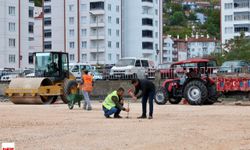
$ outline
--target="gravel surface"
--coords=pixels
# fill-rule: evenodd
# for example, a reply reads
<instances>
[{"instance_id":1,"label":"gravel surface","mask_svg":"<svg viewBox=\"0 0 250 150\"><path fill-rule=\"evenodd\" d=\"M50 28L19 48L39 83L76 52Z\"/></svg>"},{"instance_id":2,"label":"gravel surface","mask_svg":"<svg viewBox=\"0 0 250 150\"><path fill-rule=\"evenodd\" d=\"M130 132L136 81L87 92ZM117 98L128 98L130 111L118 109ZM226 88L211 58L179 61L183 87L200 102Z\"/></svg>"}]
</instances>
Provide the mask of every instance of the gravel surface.
<instances>
[{"instance_id":1,"label":"gravel surface","mask_svg":"<svg viewBox=\"0 0 250 150\"><path fill-rule=\"evenodd\" d=\"M131 103L130 119L105 119L102 112L100 103L94 102L92 111L84 111L76 106L73 110L69 110L66 105L61 104L47 105L15 105L9 102L0 103L0 144L3 142L15 142L16 149L20 150L25 149L34 149L49 150L53 149L78 150L110 150L114 149L151 150L181 149L186 150L216 149L221 150L223 149L250 150L250 106L223 105L201 106L179 105L162 105L164 106L155 105L155 112L153 120L139 120L135 118L141 114L141 105L138 103ZM126 117L126 113L122 112L122 116Z\"/></svg>"}]
</instances>

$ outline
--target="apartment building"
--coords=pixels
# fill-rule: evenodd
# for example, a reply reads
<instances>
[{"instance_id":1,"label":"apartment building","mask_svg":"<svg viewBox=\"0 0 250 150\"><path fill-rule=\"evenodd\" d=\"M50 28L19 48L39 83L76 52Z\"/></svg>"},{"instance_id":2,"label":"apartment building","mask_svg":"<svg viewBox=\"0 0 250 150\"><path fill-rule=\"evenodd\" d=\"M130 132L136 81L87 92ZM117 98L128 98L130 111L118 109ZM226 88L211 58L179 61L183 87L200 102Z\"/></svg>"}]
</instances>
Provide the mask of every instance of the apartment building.
<instances>
[{"instance_id":1,"label":"apartment building","mask_svg":"<svg viewBox=\"0 0 250 150\"><path fill-rule=\"evenodd\" d=\"M209 55L213 53L218 51L218 41L214 38L210 38L209 36L205 37L199 37L198 36L194 37L188 38L187 43L188 48L187 51L187 58L202 57L208 56Z\"/></svg>"},{"instance_id":2,"label":"apartment building","mask_svg":"<svg viewBox=\"0 0 250 150\"><path fill-rule=\"evenodd\" d=\"M121 56L121 0L64 0L66 1L59 0L45 0L44 3L44 51L63 51L69 53L69 58L70 62L83 62L93 64L114 64Z\"/></svg>"},{"instance_id":3,"label":"apartment building","mask_svg":"<svg viewBox=\"0 0 250 150\"><path fill-rule=\"evenodd\" d=\"M174 49L174 42L172 38L170 37L172 36L164 36L163 39L163 43L162 58L162 63L172 63L173 61L174 56L173 53L175 52Z\"/></svg>"},{"instance_id":4,"label":"apartment building","mask_svg":"<svg viewBox=\"0 0 250 150\"><path fill-rule=\"evenodd\" d=\"M172 55L173 53L173 60L174 62L179 61L186 60L187 58L187 39L181 39L178 37L174 39L174 49Z\"/></svg>"},{"instance_id":5,"label":"apartment building","mask_svg":"<svg viewBox=\"0 0 250 150\"><path fill-rule=\"evenodd\" d=\"M30 54L34 52L30 48L30 42L34 40L34 4L33 0L25 0L27 1L21 0L0 0L0 68L8 67L11 68L18 68L33 67L33 61L30 60Z\"/></svg>"},{"instance_id":6,"label":"apartment building","mask_svg":"<svg viewBox=\"0 0 250 150\"><path fill-rule=\"evenodd\" d=\"M221 2L221 36L222 44L225 44L227 40L233 39L235 36L239 36L241 32L244 32L246 36L249 36L250 34L250 0L224 0L222 1Z\"/></svg>"},{"instance_id":7,"label":"apartment building","mask_svg":"<svg viewBox=\"0 0 250 150\"><path fill-rule=\"evenodd\" d=\"M158 54L162 59L162 0L122 0L122 53L122 57L132 57L130 56L147 58L153 60L158 64L163 60L158 60Z\"/></svg>"}]
</instances>

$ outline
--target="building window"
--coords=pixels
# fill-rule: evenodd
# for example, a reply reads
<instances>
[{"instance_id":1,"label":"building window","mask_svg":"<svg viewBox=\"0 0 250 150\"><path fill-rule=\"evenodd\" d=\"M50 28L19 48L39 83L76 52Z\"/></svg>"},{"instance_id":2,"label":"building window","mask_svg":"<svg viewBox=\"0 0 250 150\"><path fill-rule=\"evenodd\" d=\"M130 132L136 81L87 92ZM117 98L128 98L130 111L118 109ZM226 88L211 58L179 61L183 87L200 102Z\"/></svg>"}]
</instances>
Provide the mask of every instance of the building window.
<instances>
[{"instance_id":1,"label":"building window","mask_svg":"<svg viewBox=\"0 0 250 150\"><path fill-rule=\"evenodd\" d=\"M34 23L33 22L29 22L28 28L29 32L30 33L34 33Z\"/></svg>"},{"instance_id":2,"label":"building window","mask_svg":"<svg viewBox=\"0 0 250 150\"><path fill-rule=\"evenodd\" d=\"M9 30L10 32L14 32L15 30L15 23L13 22L9 22Z\"/></svg>"},{"instance_id":3,"label":"building window","mask_svg":"<svg viewBox=\"0 0 250 150\"><path fill-rule=\"evenodd\" d=\"M86 24L87 22L87 17L85 16L81 16L81 24Z\"/></svg>"},{"instance_id":4,"label":"building window","mask_svg":"<svg viewBox=\"0 0 250 150\"><path fill-rule=\"evenodd\" d=\"M142 14L152 14L152 11L151 13L152 9L149 7L143 6L142 9Z\"/></svg>"},{"instance_id":5,"label":"building window","mask_svg":"<svg viewBox=\"0 0 250 150\"><path fill-rule=\"evenodd\" d=\"M116 12L119 12L120 10L120 8L117 4L116 8Z\"/></svg>"},{"instance_id":6,"label":"building window","mask_svg":"<svg viewBox=\"0 0 250 150\"><path fill-rule=\"evenodd\" d=\"M74 17L69 17L69 24L72 24L70 25L74 24Z\"/></svg>"},{"instance_id":7,"label":"building window","mask_svg":"<svg viewBox=\"0 0 250 150\"><path fill-rule=\"evenodd\" d=\"M250 20L250 12L235 12L234 15L234 20Z\"/></svg>"},{"instance_id":8,"label":"building window","mask_svg":"<svg viewBox=\"0 0 250 150\"><path fill-rule=\"evenodd\" d=\"M225 21L232 21L233 18L232 15L225 15Z\"/></svg>"},{"instance_id":9,"label":"building window","mask_svg":"<svg viewBox=\"0 0 250 150\"><path fill-rule=\"evenodd\" d=\"M51 2L51 0L44 0L44 2Z\"/></svg>"},{"instance_id":10,"label":"building window","mask_svg":"<svg viewBox=\"0 0 250 150\"><path fill-rule=\"evenodd\" d=\"M158 15L158 9L155 9L155 15Z\"/></svg>"},{"instance_id":11,"label":"building window","mask_svg":"<svg viewBox=\"0 0 250 150\"><path fill-rule=\"evenodd\" d=\"M44 13L46 14L50 14L51 12L51 6L44 6Z\"/></svg>"},{"instance_id":12,"label":"building window","mask_svg":"<svg viewBox=\"0 0 250 150\"><path fill-rule=\"evenodd\" d=\"M111 4L108 4L108 10L111 11Z\"/></svg>"},{"instance_id":13,"label":"building window","mask_svg":"<svg viewBox=\"0 0 250 150\"><path fill-rule=\"evenodd\" d=\"M112 59L112 54L110 52L108 55L108 60L111 61Z\"/></svg>"},{"instance_id":14,"label":"building window","mask_svg":"<svg viewBox=\"0 0 250 150\"><path fill-rule=\"evenodd\" d=\"M29 37L28 40L30 41L34 41L34 37Z\"/></svg>"},{"instance_id":15,"label":"building window","mask_svg":"<svg viewBox=\"0 0 250 150\"><path fill-rule=\"evenodd\" d=\"M84 37L88 36L87 35L87 29L81 29L81 35Z\"/></svg>"},{"instance_id":16,"label":"building window","mask_svg":"<svg viewBox=\"0 0 250 150\"><path fill-rule=\"evenodd\" d=\"M51 18L50 17L48 18L44 18L44 25L47 26L51 25Z\"/></svg>"},{"instance_id":17,"label":"building window","mask_svg":"<svg viewBox=\"0 0 250 150\"><path fill-rule=\"evenodd\" d=\"M155 21L155 26L158 27L158 21Z\"/></svg>"},{"instance_id":18,"label":"building window","mask_svg":"<svg viewBox=\"0 0 250 150\"><path fill-rule=\"evenodd\" d=\"M104 2L91 2L90 5L90 10L104 10Z\"/></svg>"},{"instance_id":19,"label":"building window","mask_svg":"<svg viewBox=\"0 0 250 150\"><path fill-rule=\"evenodd\" d=\"M29 53L28 59L28 63L31 64L33 64L34 60L33 61L34 56L33 58L33 53Z\"/></svg>"},{"instance_id":20,"label":"building window","mask_svg":"<svg viewBox=\"0 0 250 150\"><path fill-rule=\"evenodd\" d=\"M142 33L142 37L148 37L152 38L153 36L153 31L151 30L143 30Z\"/></svg>"},{"instance_id":21,"label":"building window","mask_svg":"<svg viewBox=\"0 0 250 150\"><path fill-rule=\"evenodd\" d=\"M225 3L225 9L232 9L233 5L232 3Z\"/></svg>"},{"instance_id":22,"label":"building window","mask_svg":"<svg viewBox=\"0 0 250 150\"><path fill-rule=\"evenodd\" d=\"M87 54L82 54L82 62L87 62Z\"/></svg>"},{"instance_id":23,"label":"building window","mask_svg":"<svg viewBox=\"0 0 250 150\"><path fill-rule=\"evenodd\" d=\"M87 11L87 5L85 4L81 4L81 11Z\"/></svg>"},{"instance_id":24,"label":"building window","mask_svg":"<svg viewBox=\"0 0 250 150\"><path fill-rule=\"evenodd\" d=\"M158 44L155 44L155 50L159 50Z\"/></svg>"},{"instance_id":25,"label":"building window","mask_svg":"<svg viewBox=\"0 0 250 150\"><path fill-rule=\"evenodd\" d=\"M72 49L74 49L74 44L76 43L72 42L69 42L69 47Z\"/></svg>"},{"instance_id":26,"label":"building window","mask_svg":"<svg viewBox=\"0 0 250 150\"><path fill-rule=\"evenodd\" d=\"M9 6L9 15L14 16L15 16L15 7L13 6Z\"/></svg>"},{"instance_id":27,"label":"building window","mask_svg":"<svg viewBox=\"0 0 250 150\"><path fill-rule=\"evenodd\" d=\"M15 55L11 54L9 56L9 63L15 63Z\"/></svg>"},{"instance_id":28,"label":"building window","mask_svg":"<svg viewBox=\"0 0 250 150\"><path fill-rule=\"evenodd\" d=\"M143 18L142 21L142 25L146 25L153 26L153 19L149 18Z\"/></svg>"},{"instance_id":29,"label":"building window","mask_svg":"<svg viewBox=\"0 0 250 150\"><path fill-rule=\"evenodd\" d=\"M81 47L85 49L87 48L87 41L82 41L82 43Z\"/></svg>"},{"instance_id":30,"label":"building window","mask_svg":"<svg viewBox=\"0 0 250 150\"><path fill-rule=\"evenodd\" d=\"M249 32L249 26L247 25L238 25L240 26L235 26L234 30L236 33L243 32Z\"/></svg>"},{"instance_id":31,"label":"building window","mask_svg":"<svg viewBox=\"0 0 250 150\"><path fill-rule=\"evenodd\" d=\"M116 48L119 48L120 46L119 42L116 42Z\"/></svg>"},{"instance_id":32,"label":"building window","mask_svg":"<svg viewBox=\"0 0 250 150\"><path fill-rule=\"evenodd\" d=\"M108 29L108 35L111 36L111 29Z\"/></svg>"},{"instance_id":33,"label":"building window","mask_svg":"<svg viewBox=\"0 0 250 150\"><path fill-rule=\"evenodd\" d=\"M116 56L116 61L119 61L120 57L120 55L118 53Z\"/></svg>"},{"instance_id":34,"label":"building window","mask_svg":"<svg viewBox=\"0 0 250 150\"><path fill-rule=\"evenodd\" d=\"M110 41L108 41L108 47L111 48L112 48L112 42Z\"/></svg>"},{"instance_id":35,"label":"building window","mask_svg":"<svg viewBox=\"0 0 250 150\"><path fill-rule=\"evenodd\" d=\"M153 0L142 0L142 2L149 2L153 3Z\"/></svg>"},{"instance_id":36,"label":"building window","mask_svg":"<svg viewBox=\"0 0 250 150\"><path fill-rule=\"evenodd\" d=\"M34 17L34 8L33 7L29 7L29 17L32 18Z\"/></svg>"},{"instance_id":37,"label":"building window","mask_svg":"<svg viewBox=\"0 0 250 150\"><path fill-rule=\"evenodd\" d=\"M119 36L120 34L119 30L116 30L116 36Z\"/></svg>"},{"instance_id":38,"label":"building window","mask_svg":"<svg viewBox=\"0 0 250 150\"><path fill-rule=\"evenodd\" d=\"M44 49L52 49L52 42L50 41L45 41L44 44Z\"/></svg>"},{"instance_id":39,"label":"building window","mask_svg":"<svg viewBox=\"0 0 250 150\"><path fill-rule=\"evenodd\" d=\"M70 54L70 61L74 61L75 60L74 55L75 54Z\"/></svg>"},{"instance_id":40,"label":"building window","mask_svg":"<svg viewBox=\"0 0 250 150\"><path fill-rule=\"evenodd\" d=\"M153 42L143 42L142 45L143 50L144 49L148 49L153 50Z\"/></svg>"},{"instance_id":41,"label":"building window","mask_svg":"<svg viewBox=\"0 0 250 150\"><path fill-rule=\"evenodd\" d=\"M70 29L69 31L69 35L70 37L74 37L74 29Z\"/></svg>"},{"instance_id":42,"label":"building window","mask_svg":"<svg viewBox=\"0 0 250 150\"><path fill-rule=\"evenodd\" d=\"M233 1L236 2L234 4L234 8L249 8L250 4L249 6L249 0L240 0L236 1L237 0Z\"/></svg>"},{"instance_id":43,"label":"building window","mask_svg":"<svg viewBox=\"0 0 250 150\"><path fill-rule=\"evenodd\" d=\"M108 23L111 23L111 16L108 16Z\"/></svg>"},{"instance_id":44,"label":"building window","mask_svg":"<svg viewBox=\"0 0 250 150\"><path fill-rule=\"evenodd\" d=\"M70 12L74 11L74 5L72 4L69 5L69 10Z\"/></svg>"},{"instance_id":45,"label":"building window","mask_svg":"<svg viewBox=\"0 0 250 150\"><path fill-rule=\"evenodd\" d=\"M9 40L9 47L15 48L14 47L16 46L15 39L11 38Z\"/></svg>"},{"instance_id":46,"label":"building window","mask_svg":"<svg viewBox=\"0 0 250 150\"><path fill-rule=\"evenodd\" d=\"M44 32L44 37L47 38L51 38L52 35L51 30L52 29L45 29Z\"/></svg>"},{"instance_id":47,"label":"building window","mask_svg":"<svg viewBox=\"0 0 250 150\"><path fill-rule=\"evenodd\" d=\"M52 45L51 41L45 41L44 44L44 49L48 49L46 50L52 49Z\"/></svg>"},{"instance_id":48,"label":"building window","mask_svg":"<svg viewBox=\"0 0 250 150\"><path fill-rule=\"evenodd\" d=\"M116 18L116 24L119 24L119 18Z\"/></svg>"}]
</instances>

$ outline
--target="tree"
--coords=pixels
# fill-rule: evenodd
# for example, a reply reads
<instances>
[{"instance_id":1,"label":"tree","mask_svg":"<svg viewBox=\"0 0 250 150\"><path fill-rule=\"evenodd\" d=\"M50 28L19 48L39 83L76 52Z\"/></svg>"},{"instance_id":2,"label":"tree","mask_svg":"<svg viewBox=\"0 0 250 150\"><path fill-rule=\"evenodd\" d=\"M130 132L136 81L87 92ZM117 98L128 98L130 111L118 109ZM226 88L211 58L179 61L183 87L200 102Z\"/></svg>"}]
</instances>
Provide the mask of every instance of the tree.
<instances>
[{"instance_id":1,"label":"tree","mask_svg":"<svg viewBox=\"0 0 250 150\"><path fill-rule=\"evenodd\" d=\"M168 19L170 19L170 25L180 25L181 26L186 24L186 19L183 13L184 12L178 11L176 12L174 12L173 16L172 16Z\"/></svg>"},{"instance_id":2,"label":"tree","mask_svg":"<svg viewBox=\"0 0 250 150\"><path fill-rule=\"evenodd\" d=\"M37 6L41 7L42 5L42 0L34 0L35 4L35 6Z\"/></svg>"}]
</instances>

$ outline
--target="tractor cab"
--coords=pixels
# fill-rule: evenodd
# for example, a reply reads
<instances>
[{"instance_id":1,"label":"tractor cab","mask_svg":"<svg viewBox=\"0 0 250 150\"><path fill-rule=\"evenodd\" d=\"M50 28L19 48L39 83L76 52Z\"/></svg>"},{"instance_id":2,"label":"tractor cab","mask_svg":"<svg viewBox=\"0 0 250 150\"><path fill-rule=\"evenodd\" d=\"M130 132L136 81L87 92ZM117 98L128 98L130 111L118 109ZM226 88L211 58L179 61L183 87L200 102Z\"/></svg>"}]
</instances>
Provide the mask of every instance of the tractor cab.
<instances>
[{"instance_id":1,"label":"tractor cab","mask_svg":"<svg viewBox=\"0 0 250 150\"><path fill-rule=\"evenodd\" d=\"M59 52L39 52L34 54L35 60L35 76L38 77L46 77L50 79L54 82L61 81L65 78L68 78L69 76L69 68L68 55L67 53Z\"/></svg>"},{"instance_id":2,"label":"tractor cab","mask_svg":"<svg viewBox=\"0 0 250 150\"><path fill-rule=\"evenodd\" d=\"M193 58L182 61L176 62L171 65L171 71L173 79L168 79L164 81L161 88L157 91L156 95L155 100L157 104L164 104L168 101L172 104L178 104L184 97L188 102L189 104L194 105L212 104L217 101L217 95L215 82L211 79L209 77L208 64L209 60L207 59L196 58Z\"/></svg>"}]
</instances>

